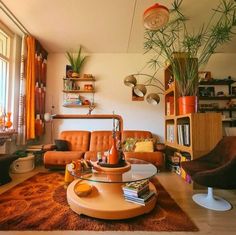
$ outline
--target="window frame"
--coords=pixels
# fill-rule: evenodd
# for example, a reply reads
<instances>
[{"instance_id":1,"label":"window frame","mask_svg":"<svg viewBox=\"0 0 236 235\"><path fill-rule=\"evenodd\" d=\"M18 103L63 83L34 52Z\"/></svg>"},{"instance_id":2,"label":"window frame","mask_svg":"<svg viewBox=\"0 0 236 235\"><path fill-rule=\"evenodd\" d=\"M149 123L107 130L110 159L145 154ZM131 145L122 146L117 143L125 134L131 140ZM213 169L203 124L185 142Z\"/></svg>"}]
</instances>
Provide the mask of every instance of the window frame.
<instances>
[{"instance_id":1,"label":"window frame","mask_svg":"<svg viewBox=\"0 0 236 235\"><path fill-rule=\"evenodd\" d=\"M8 37L7 48L7 52L6 56L0 53L0 57L3 61L7 62L6 82L6 100L4 110L1 111L8 112L13 112L13 107L12 90L12 86L13 82L12 79L13 59L12 60L13 54L13 45L14 33L5 25L0 21L0 30Z\"/></svg>"}]
</instances>

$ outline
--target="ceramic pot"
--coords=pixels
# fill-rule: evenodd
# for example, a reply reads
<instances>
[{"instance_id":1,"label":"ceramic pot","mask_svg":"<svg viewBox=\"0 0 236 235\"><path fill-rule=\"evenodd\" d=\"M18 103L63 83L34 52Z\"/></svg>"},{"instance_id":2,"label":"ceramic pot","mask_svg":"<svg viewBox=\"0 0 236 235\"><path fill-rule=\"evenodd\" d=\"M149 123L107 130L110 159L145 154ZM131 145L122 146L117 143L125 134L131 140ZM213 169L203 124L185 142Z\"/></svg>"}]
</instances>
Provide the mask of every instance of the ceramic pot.
<instances>
[{"instance_id":1,"label":"ceramic pot","mask_svg":"<svg viewBox=\"0 0 236 235\"><path fill-rule=\"evenodd\" d=\"M179 115L183 115L191 113L193 113L197 112L197 96L182 96L184 97L179 97L178 102L179 111Z\"/></svg>"}]
</instances>

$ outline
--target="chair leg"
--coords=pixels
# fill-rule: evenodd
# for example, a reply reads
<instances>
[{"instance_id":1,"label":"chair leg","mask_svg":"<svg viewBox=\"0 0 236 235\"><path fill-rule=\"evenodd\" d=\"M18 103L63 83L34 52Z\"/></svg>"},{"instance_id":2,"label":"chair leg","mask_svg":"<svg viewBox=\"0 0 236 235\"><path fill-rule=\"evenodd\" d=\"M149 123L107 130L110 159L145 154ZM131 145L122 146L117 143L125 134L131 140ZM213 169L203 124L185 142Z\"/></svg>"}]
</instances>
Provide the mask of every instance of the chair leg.
<instances>
[{"instance_id":1,"label":"chair leg","mask_svg":"<svg viewBox=\"0 0 236 235\"><path fill-rule=\"evenodd\" d=\"M219 197L213 195L213 189L210 187L208 187L208 193L206 194L197 194L193 195L192 200L193 198L194 202L201 206L206 208L209 209L217 211L226 211L231 209L232 207L230 203L223 199Z\"/></svg>"}]
</instances>

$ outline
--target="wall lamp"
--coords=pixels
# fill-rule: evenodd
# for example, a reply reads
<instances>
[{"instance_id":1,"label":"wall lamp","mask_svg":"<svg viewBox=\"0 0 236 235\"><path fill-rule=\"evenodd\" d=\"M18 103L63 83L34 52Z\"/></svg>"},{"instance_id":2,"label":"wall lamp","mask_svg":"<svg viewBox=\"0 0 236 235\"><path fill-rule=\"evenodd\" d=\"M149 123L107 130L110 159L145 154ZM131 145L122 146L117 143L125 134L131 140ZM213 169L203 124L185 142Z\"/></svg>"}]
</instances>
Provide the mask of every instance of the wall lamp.
<instances>
[{"instance_id":1,"label":"wall lamp","mask_svg":"<svg viewBox=\"0 0 236 235\"><path fill-rule=\"evenodd\" d=\"M146 100L149 104L157 105L160 101L160 94L163 95L164 93L164 84L161 82L155 77L147 74L139 73L137 74L133 74L128 76L124 78L124 84L127 86L132 87L134 94L139 97L143 97L146 95L147 91L147 87L154 87L158 89L158 91L154 93L151 93L147 95ZM149 77L148 78L148 80L143 83L137 83L137 80L135 76Z\"/></svg>"}]
</instances>

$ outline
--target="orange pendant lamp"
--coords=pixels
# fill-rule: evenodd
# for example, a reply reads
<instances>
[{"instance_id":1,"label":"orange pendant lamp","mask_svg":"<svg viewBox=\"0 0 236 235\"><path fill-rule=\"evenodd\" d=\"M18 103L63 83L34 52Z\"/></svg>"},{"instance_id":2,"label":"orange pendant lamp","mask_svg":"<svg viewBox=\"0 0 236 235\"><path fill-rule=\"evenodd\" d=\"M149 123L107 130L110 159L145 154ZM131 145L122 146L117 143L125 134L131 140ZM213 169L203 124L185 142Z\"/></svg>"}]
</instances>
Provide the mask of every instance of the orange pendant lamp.
<instances>
[{"instance_id":1,"label":"orange pendant lamp","mask_svg":"<svg viewBox=\"0 0 236 235\"><path fill-rule=\"evenodd\" d=\"M153 30L157 30L161 28L168 22L169 18L169 12L168 8L164 6L157 3L155 4L144 11L143 18L144 26L146 29Z\"/></svg>"}]
</instances>

